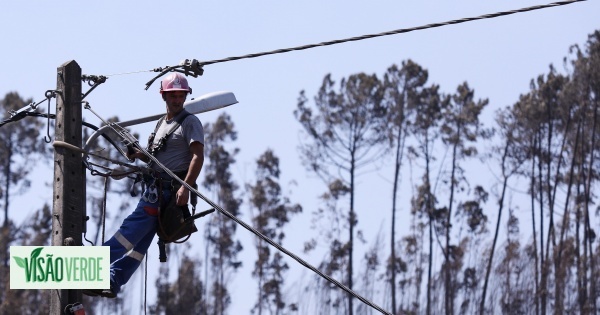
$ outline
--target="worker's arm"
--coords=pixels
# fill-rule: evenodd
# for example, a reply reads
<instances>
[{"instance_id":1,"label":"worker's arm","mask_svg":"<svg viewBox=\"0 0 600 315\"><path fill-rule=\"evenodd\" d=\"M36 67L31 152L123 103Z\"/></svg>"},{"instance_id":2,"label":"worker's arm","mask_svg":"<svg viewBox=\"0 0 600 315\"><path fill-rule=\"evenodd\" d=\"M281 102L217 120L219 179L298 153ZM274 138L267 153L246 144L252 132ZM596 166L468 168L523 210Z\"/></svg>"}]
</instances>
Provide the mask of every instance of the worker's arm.
<instances>
[{"instance_id":1,"label":"worker's arm","mask_svg":"<svg viewBox=\"0 0 600 315\"><path fill-rule=\"evenodd\" d=\"M204 145L199 142L192 142L190 145L190 150L192 154L192 159L185 178L184 181L191 186L195 184L203 165L204 159ZM181 188L177 191L176 196L176 204L181 206L186 205L189 199L189 190L185 186L181 186Z\"/></svg>"}]
</instances>

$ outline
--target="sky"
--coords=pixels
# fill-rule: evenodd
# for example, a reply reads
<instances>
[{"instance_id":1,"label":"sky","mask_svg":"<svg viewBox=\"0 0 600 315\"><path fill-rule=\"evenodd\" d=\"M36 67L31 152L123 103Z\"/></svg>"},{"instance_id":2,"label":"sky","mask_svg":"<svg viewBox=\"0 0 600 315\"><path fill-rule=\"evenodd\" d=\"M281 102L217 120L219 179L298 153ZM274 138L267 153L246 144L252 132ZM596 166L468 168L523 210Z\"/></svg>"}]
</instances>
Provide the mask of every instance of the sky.
<instances>
[{"instance_id":1,"label":"sky","mask_svg":"<svg viewBox=\"0 0 600 315\"><path fill-rule=\"evenodd\" d=\"M382 32L549 3L540 1L315 1L115 1L58 1L6 1L0 13L0 35L3 41L0 63L0 97L12 91L37 102L43 100L45 91L56 87L56 69L67 61L76 60L84 74L109 76L107 82L96 89L86 98L94 110L104 118L117 115L122 121L164 112L164 106L158 94L158 81L146 91L144 84L156 75L146 70L177 64L183 59L212 60ZM225 111L231 116L239 133L235 146L241 148L233 172L239 182L249 182L254 178L255 160L266 150L271 148L280 159L282 173L281 182L292 201L303 205L305 211L292 221L283 246L317 266L321 257L301 253L307 233L295 233L309 229L312 212L321 206L317 197L325 191L323 183L303 167L299 158L298 147L303 138L293 114L300 91L305 90L310 100L315 95L325 75L330 73L335 81L360 72L381 75L392 65L410 59L429 70L429 83L439 84L442 92L451 93L465 80L475 91L476 97L490 99L483 117L491 122L495 110L513 104L520 95L527 92L531 78L548 72L550 63L564 73L563 62L573 44L584 45L588 35L599 28L600 1L591 0L568 5L496 18L282 54L205 66L203 76L189 79L195 97L215 91L232 91L240 103L228 108L200 115L201 122L212 122ZM362 230L367 240L373 240L380 231L389 235L392 174L389 161L383 160L381 168L360 177L357 189L358 229ZM239 227L238 234L246 248L241 255L245 267L232 281L231 315L248 313L255 299L249 292L255 286L250 274L255 254L252 248L253 235ZM19 223L51 198L52 168L47 164L48 177L36 176L33 187L27 194L11 199L11 217ZM132 127L143 142L154 127L153 122ZM158 271L156 247L152 246L149 253L150 260L149 277ZM291 261L290 279L297 279L308 273ZM398 220L406 223L410 211L405 199ZM97 125L101 123L90 113L84 112L84 120ZM119 227L116 223L106 228L109 234ZM242 219L249 223L248 211L243 209ZM202 243L200 234L191 238L194 243Z\"/></svg>"}]
</instances>

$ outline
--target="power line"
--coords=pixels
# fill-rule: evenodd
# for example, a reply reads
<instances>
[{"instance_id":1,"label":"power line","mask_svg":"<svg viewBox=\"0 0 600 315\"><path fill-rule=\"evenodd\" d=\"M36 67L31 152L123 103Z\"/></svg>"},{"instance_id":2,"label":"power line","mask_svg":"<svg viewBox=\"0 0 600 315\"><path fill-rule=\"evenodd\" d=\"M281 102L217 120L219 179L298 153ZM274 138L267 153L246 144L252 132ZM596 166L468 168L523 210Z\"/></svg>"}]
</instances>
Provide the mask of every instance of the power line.
<instances>
[{"instance_id":1,"label":"power line","mask_svg":"<svg viewBox=\"0 0 600 315\"><path fill-rule=\"evenodd\" d=\"M469 22L478 20L489 19L519 13L549 8L566 5L587 0L569 0L567 1L561 1L547 4L528 7L508 11L504 11L472 17L457 19L444 22L429 24L410 28L400 29L374 34L365 35L343 39L334 40L323 42L316 44L311 44L289 48L279 49L271 51L255 53L245 55L207 61L187 60L182 61L179 65L152 69L153 72L161 72L151 80L146 83L146 90L151 86L153 82L168 72L175 71L184 73L196 77L202 74L202 66L226 62L237 60L255 58L268 55L278 54L309 49L319 47L334 45L343 43L399 34L428 29Z\"/></svg>"},{"instance_id":2,"label":"power line","mask_svg":"<svg viewBox=\"0 0 600 315\"><path fill-rule=\"evenodd\" d=\"M107 77L114 76L127 75L132 74L136 74L146 72L156 72L156 69L153 69L149 70L145 70L133 71L129 72L117 73L105 75Z\"/></svg>"},{"instance_id":3,"label":"power line","mask_svg":"<svg viewBox=\"0 0 600 315\"><path fill-rule=\"evenodd\" d=\"M331 45L339 44L347 42L356 41L379 37L411 32L414 31L440 27L450 25L464 23L479 20L488 19L519 13L543 9L571 4L577 2L588 1L586 0L570 0L568 1L563 1L542 5L533 6L520 9L499 12L473 17L464 18L438 23L434 23L410 28L400 29L374 34L365 35L354 37L323 42L316 44L305 45L291 48L279 49L271 51L249 54L241 56L231 57L202 62L200 62L200 65L206 65L219 63L243 59L253 58L268 55L284 53Z\"/></svg>"}]
</instances>

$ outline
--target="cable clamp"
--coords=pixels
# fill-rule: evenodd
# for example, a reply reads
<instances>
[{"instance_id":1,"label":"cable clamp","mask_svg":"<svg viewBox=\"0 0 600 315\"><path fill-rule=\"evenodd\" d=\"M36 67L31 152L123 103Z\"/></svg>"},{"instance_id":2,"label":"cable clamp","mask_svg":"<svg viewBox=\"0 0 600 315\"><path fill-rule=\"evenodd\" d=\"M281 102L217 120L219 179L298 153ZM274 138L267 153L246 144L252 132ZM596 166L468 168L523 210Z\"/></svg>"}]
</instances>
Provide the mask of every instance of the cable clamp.
<instances>
[{"instance_id":1,"label":"cable clamp","mask_svg":"<svg viewBox=\"0 0 600 315\"><path fill-rule=\"evenodd\" d=\"M202 67L204 64L195 59L184 59L178 64L180 65L172 66L161 67L153 69L154 72L161 72L152 79L146 83L146 87L145 90L148 90L149 88L156 80L169 72L178 72L182 73L187 76L191 76L195 78L203 75L204 71Z\"/></svg>"},{"instance_id":2,"label":"cable clamp","mask_svg":"<svg viewBox=\"0 0 600 315\"><path fill-rule=\"evenodd\" d=\"M179 70L175 70L175 71L184 73L187 76L192 76L195 78L203 75L204 71L202 67L202 65L198 60L194 59L185 59L181 61L179 65L183 67L183 71Z\"/></svg>"},{"instance_id":3,"label":"cable clamp","mask_svg":"<svg viewBox=\"0 0 600 315\"><path fill-rule=\"evenodd\" d=\"M85 75L85 74L81 76L83 82L87 82L90 87L91 87L86 93L82 94L82 100L88 95L97 87L101 84L106 82L107 77L105 76L99 75Z\"/></svg>"}]
</instances>

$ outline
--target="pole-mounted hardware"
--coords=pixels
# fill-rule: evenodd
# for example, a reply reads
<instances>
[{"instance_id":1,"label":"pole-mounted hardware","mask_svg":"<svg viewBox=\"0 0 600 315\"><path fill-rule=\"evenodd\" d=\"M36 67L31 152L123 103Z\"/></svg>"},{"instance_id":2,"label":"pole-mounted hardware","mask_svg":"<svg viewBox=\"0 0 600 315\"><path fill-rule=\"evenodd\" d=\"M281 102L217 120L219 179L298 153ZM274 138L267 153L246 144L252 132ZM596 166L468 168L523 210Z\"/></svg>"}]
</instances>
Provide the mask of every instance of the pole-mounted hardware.
<instances>
[{"instance_id":1,"label":"pole-mounted hardware","mask_svg":"<svg viewBox=\"0 0 600 315\"><path fill-rule=\"evenodd\" d=\"M169 66L162 68L156 68L152 71L157 72L161 72L152 79L146 83L146 87L145 90L148 90L151 85L159 78L169 72L178 72L182 73L187 76L191 76L195 78L199 76L203 75L204 71L202 67L204 64L195 59L183 59L179 65L173 66Z\"/></svg>"},{"instance_id":2,"label":"pole-mounted hardware","mask_svg":"<svg viewBox=\"0 0 600 315\"><path fill-rule=\"evenodd\" d=\"M61 90L46 90L45 95L46 99L43 100L36 103L33 102L25 106L18 110L13 110L9 111L9 113L11 117L9 118L13 118L16 116L22 115L23 117L25 116L21 113L28 112L34 110L36 110L39 105L44 102L56 97L57 94L61 94Z\"/></svg>"},{"instance_id":3,"label":"pole-mounted hardware","mask_svg":"<svg viewBox=\"0 0 600 315\"><path fill-rule=\"evenodd\" d=\"M83 82L87 82L90 87L91 85L91 87L87 92L82 95L81 99L83 100L88 95L98 86L101 84L106 82L107 77L105 76L99 75L101 76L95 75L84 75L86 74L82 75L82 80Z\"/></svg>"}]
</instances>

